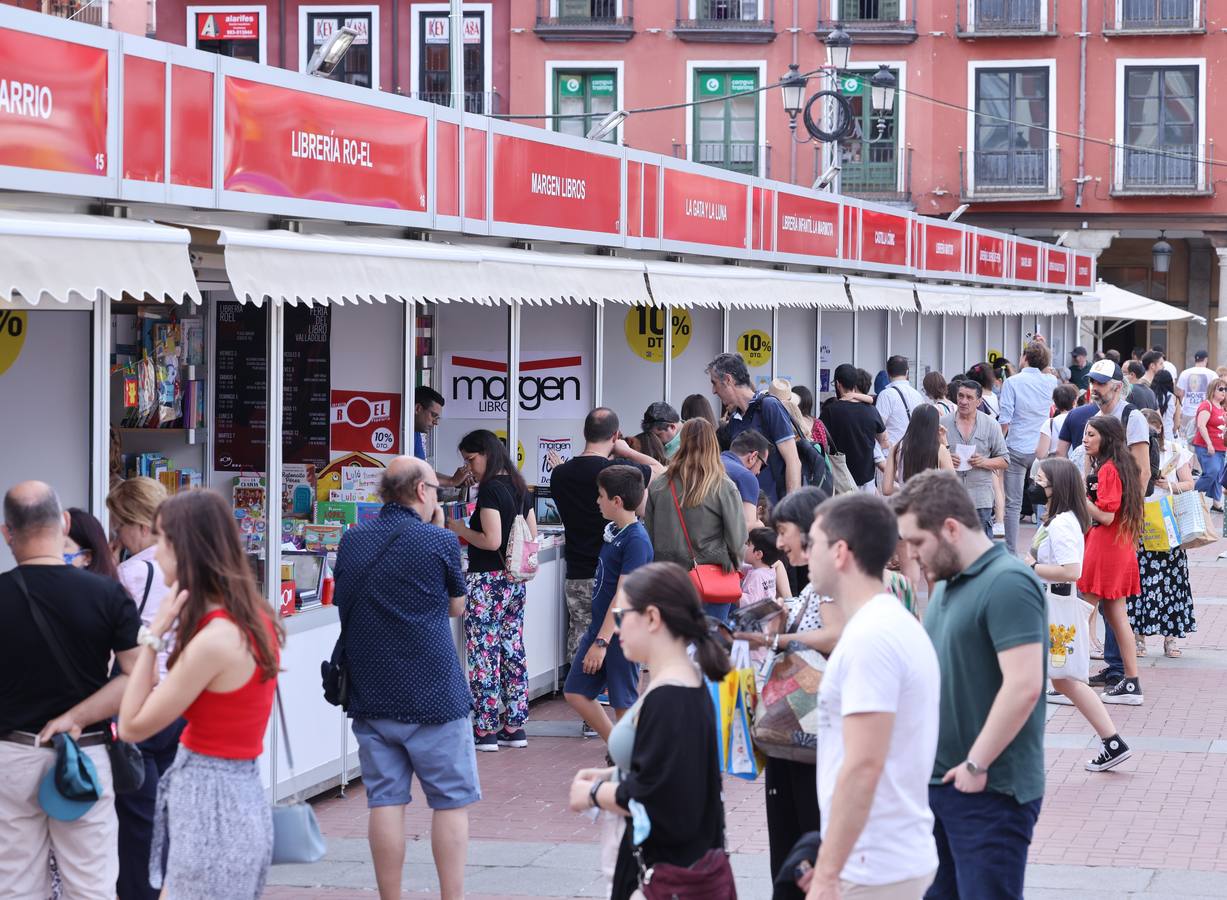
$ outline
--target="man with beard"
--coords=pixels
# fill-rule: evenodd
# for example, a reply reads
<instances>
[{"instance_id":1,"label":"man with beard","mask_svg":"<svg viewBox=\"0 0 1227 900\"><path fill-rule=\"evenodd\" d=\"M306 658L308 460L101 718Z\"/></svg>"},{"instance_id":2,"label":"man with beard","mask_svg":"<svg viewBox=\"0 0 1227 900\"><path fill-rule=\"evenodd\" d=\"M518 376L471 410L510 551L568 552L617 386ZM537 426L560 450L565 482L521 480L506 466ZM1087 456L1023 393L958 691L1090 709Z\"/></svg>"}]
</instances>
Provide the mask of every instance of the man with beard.
<instances>
[{"instance_id":1,"label":"man with beard","mask_svg":"<svg viewBox=\"0 0 1227 900\"><path fill-rule=\"evenodd\" d=\"M1045 596L1040 583L1027 566L985 536L974 505L953 473L934 470L912 477L893 499L901 536L936 583L923 623L934 645L941 670L940 717L936 762L928 791L940 864L926 897L1022 898L1027 854L1044 789L1043 731L1047 630Z\"/></svg>"}]
</instances>

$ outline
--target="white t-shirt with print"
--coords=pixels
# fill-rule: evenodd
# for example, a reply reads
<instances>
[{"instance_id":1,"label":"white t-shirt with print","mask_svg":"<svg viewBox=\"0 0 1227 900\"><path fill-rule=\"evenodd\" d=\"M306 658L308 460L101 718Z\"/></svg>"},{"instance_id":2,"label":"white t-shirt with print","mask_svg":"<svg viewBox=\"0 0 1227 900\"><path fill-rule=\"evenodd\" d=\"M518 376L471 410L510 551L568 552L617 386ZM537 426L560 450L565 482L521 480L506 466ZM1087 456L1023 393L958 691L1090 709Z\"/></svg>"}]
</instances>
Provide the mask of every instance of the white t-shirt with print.
<instances>
[{"instance_id":1,"label":"white t-shirt with print","mask_svg":"<svg viewBox=\"0 0 1227 900\"><path fill-rule=\"evenodd\" d=\"M1198 406L1204 401L1207 387L1217 376L1215 371L1203 366L1195 366L1183 371L1179 376L1176 386L1184 392L1182 403L1182 412L1186 420L1195 417Z\"/></svg>"},{"instance_id":2,"label":"white t-shirt with print","mask_svg":"<svg viewBox=\"0 0 1227 900\"><path fill-rule=\"evenodd\" d=\"M877 594L849 619L829 660L818 692L818 792L823 837L831 820L833 793L844 758L843 717L860 713L887 712L895 716L886 759L867 819L840 877L855 884L880 885L920 877L936 870L938 861L928 796L938 740L940 671L936 653L922 625L891 594Z\"/></svg>"}]
</instances>

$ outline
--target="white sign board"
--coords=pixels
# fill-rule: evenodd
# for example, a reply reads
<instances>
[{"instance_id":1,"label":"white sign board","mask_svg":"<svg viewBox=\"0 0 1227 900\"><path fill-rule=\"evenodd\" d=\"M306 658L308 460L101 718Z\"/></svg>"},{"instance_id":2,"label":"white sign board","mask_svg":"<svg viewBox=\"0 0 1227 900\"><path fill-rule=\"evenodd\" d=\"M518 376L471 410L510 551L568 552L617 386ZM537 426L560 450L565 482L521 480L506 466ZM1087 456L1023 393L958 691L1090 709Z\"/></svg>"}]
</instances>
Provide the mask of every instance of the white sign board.
<instances>
[{"instance_id":1,"label":"white sign board","mask_svg":"<svg viewBox=\"0 0 1227 900\"><path fill-rule=\"evenodd\" d=\"M590 389L591 382L590 361L587 354L558 351L521 351L518 394L519 417L530 419L584 419L591 407ZM458 351L444 354L442 388L445 399L445 416L456 419L506 419L508 411L507 357L505 351Z\"/></svg>"}]
</instances>

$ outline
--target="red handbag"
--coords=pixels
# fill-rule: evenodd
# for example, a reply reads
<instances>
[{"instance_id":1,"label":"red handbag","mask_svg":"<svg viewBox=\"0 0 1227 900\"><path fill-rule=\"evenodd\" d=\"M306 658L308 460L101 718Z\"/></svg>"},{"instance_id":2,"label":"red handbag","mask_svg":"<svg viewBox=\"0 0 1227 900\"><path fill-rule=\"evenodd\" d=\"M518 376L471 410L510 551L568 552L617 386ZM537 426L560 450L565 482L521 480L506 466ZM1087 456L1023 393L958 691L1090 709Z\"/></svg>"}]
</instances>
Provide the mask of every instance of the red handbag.
<instances>
[{"instance_id":1,"label":"red handbag","mask_svg":"<svg viewBox=\"0 0 1227 900\"><path fill-rule=\"evenodd\" d=\"M670 490L692 562L692 567L688 574L696 588L702 601L711 604L725 604L739 602L742 595L740 574L736 571L726 573L720 564L698 564L690 540L674 482L670 481Z\"/></svg>"}]
</instances>

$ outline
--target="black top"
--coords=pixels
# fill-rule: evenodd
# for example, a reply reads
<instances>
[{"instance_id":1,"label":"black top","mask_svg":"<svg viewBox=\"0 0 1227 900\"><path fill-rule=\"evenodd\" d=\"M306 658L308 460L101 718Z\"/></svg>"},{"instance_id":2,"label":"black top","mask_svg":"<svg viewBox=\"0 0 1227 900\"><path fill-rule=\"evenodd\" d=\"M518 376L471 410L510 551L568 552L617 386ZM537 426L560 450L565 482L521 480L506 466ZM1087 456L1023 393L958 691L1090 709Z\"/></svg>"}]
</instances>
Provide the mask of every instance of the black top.
<instances>
[{"instance_id":1,"label":"black top","mask_svg":"<svg viewBox=\"0 0 1227 900\"><path fill-rule=\"evenodd\" d=\"M651 821L650 835L641 847L645 863L649 867L660 861L689 867L711 849L723 847L721 781L717 756L715 713L707 687L690 688L676 685L663 685L650 691L644 698L637 721L631 768L617 787L616 800L625 810L632 799L643 805ZM637 887L638 871L632 848L633 824L628 820L613 879L612 900L628 899Z\"/></svg>"},{"instance_id":2,"label":"black top","mask_svg":"<svg viewBox=\"0 0 1227 900\"><path fill-rule=\"evenodd\" d=\"M498 550L486 550L470 545L468 550L469 572L474 573L506 570L505 554L510 533L516 515L528 515L532 495L525 491L524 497L518 497L516 489L508 475L498 474L481 483L478 488L476 509L470 519L469 527L477 531L483 531L480 512L484 509L496 509L500 514L501 535Z\"/></svg>"},{"instance_id":3,"label":"black top","mask_svg":"<svg viewBox=\"0 0 1227 900\"><path fill-rule=\"evenodd\" d=\"M820 417L829 434L835 450L844 454L850 474L858 486L862 486L874 480L875 469L873 448L877 442L877 435L885 431L884 424L876 408L867 404L855 401L833 400L823 405Z\"/></svg>"},{"instance_id":4,"label":"black top","mask_svg":"<svg viewBox=\"0 0 1227 900\"><path fill-rule=\"evenodd\" d=\"M1150 409L1158 411L1158 401L1151 387L1143 383L1138 383L1131 386L1127 397L1127 401L1136 407L1144 409Z\"/></svg>"},{"instance_id":5,"label":"black top","mask_svg":"<svg viewBox=\"0 0 1227 900\"><path fill-rule=\"evenodd\" d=\"M120 583L67 565L24 565L19 568L33 602L37 603L69 663L76 668L75 682L61 669L29 610L27 600L10 571L0 574L0 633L5 634L6 649L0 657L0 734L15 730L37 733L51 720L59 716L102 687L107 681L111 653L135 648L140 621L136 605ZM103 731L106 721L87 725L85 732ZM84 684L87 694L71 687L74 683Z\"/></svg>"},{"instance_id":6,"label":"black top","mask_svg":"<svg viewBox=\"0 0 1227 900\"><path fill-rule=\"evenodd\" d=\"M622 460L596 456L575 456L554 469L551 475L551 491L564 526L565 542L566 579L594 579L598 559L602 545L605 521L597 505L598 486L596 477L604 468L614 465L630 465L640 470L646 487L651 478L651 469L647 466Z\"/></svg>"}]
</instances>

